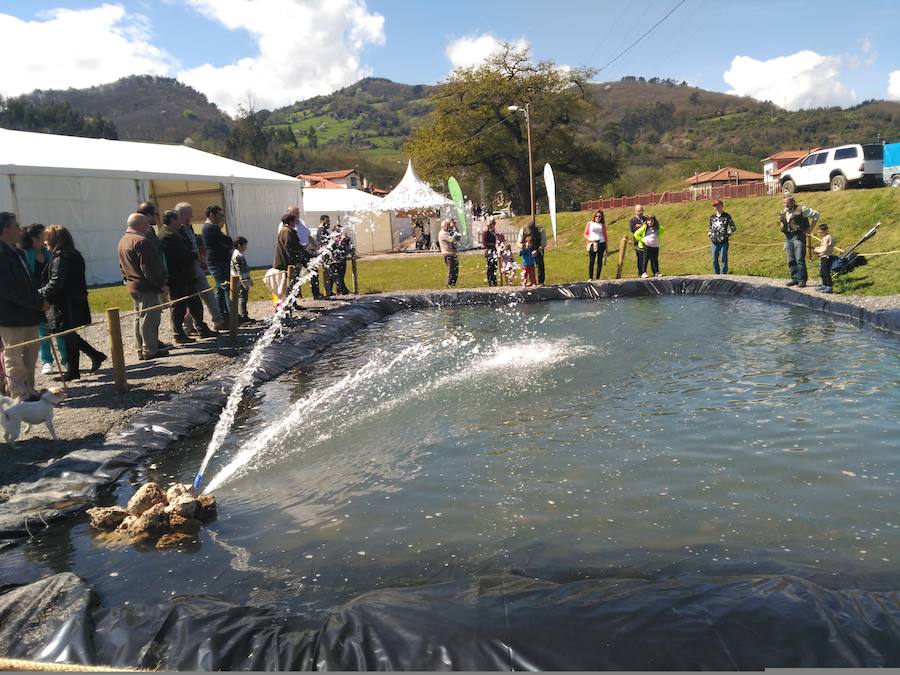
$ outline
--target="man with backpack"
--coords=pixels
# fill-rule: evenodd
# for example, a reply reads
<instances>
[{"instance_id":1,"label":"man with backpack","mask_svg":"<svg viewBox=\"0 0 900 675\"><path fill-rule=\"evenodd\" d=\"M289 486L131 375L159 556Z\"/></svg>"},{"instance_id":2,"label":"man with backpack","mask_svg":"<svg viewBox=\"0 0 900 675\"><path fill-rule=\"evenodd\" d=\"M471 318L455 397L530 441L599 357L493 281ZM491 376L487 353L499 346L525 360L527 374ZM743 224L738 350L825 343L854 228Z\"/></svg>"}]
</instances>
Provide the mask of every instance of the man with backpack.
<instances>
[{"instance_id":1,"label":"man with backpack","mask_svg":"<svg viewBox=\"0 0 900 675\"><path fill-rule=\"evenodd\" d=\"M725 211L722 199L716 199L713 203L715 213L710 216L708 234L712 244L712 259L714 274L728 274L728 258L729 238L736 230L736 226L730 214Z\"/></svg>"},{"instance_id":2,"label":"man with backpack","mask_svg":"<svg viewBox=\"0 0 900 675\"><path fill-rule=\"evenodd\" d=\"M791 278L786 286L797 286L805 288L808 277L805 259L806 251L806 235L818 222L820 214L811 208L797 205L793 196L786 196L783 201L784 207L779 218L781 232L785 235L785 247L788 266Z\"/></svg>"}]
</instances>

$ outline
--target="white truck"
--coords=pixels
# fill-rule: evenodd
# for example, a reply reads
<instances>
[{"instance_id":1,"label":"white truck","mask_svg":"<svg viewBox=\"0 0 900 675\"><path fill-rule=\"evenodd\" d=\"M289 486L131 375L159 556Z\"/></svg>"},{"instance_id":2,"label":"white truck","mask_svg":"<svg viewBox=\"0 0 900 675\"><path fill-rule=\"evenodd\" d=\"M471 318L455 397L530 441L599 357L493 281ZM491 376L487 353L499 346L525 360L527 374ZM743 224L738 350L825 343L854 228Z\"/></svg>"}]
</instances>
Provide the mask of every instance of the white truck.
<instances>
[{"instance_id":1,"label":"white truck","mask_svg":"<svg viewBox=\"0 0 900 675\"><path fill-rule=\"evenodd\" d=\"M784 171L781 177L781 186L784 193L789 194L801 189L829 188L833 190L843 190L852 186L875 187L883 186L883 144L852 144L818 150L806 156L797 166Z\"/></svg>"}]
</instances>

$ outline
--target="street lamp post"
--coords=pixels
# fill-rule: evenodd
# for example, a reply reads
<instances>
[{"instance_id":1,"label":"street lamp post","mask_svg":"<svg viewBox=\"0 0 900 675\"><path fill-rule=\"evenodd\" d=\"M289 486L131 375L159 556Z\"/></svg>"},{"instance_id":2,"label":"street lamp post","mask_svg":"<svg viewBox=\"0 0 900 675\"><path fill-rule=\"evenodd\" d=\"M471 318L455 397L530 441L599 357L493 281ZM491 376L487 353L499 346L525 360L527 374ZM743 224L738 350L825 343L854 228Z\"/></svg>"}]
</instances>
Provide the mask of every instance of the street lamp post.
<instances>
[{"instance_id":1,"label":"street lamp post","mask_svg":"<svg viewBox=\"0 0 900 675\"><path fill-rule=\"evenodd\" d=\"M512 112L517 112L521 110L525 113L527 132L527 141L530 191L530 200L531 220L535 223L535 193L533 163L531 135L530 110L530 103L526 103L523 109L522 107L515 105L508 106L508 110Z\"/></svg>"}]
</instances>

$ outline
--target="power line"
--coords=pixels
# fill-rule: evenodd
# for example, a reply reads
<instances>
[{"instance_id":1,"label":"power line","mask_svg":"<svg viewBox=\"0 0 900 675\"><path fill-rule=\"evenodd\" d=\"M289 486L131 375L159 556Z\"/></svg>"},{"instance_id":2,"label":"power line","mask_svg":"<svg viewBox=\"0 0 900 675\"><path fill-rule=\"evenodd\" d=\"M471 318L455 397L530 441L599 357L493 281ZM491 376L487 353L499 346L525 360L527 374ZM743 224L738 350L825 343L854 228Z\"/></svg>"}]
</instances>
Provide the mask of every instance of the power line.
<instances>
[{"instance_id":1,"label":"power line","mask_svg":"<svg viewBox=\"0 0 900 675\"><path fill-rule=\"evenodd\" d=\"M611 65L634 47L637 43L641 41L670 16L681 6L687 1L685 0L680 0L674 7L650 28L627 47L617 54L613 59L608 62L597 71L597 75Z\"/></svg>"},{"instance_id":2,"label":"power line","mask_svg":"<svg viewBox=\"0 0 900 675\"><path fill-rule=\"evenodd\" d=\"M642 11L636 20L633 22L633 26L628 27L627 30L623 31L619 40L613 49L609 53L615 54L630 37L632 35L632 31L642 25L643 20L653 3L653 0L648 0Z\"/></svg>"},{"instance_id":3,"label":"power line","mask_svg":"<svg viewBox=\"0 0 900 675\"><path fill-rule=\"evenodd\" d=\"M501 119L496 123L477 132L471 136L463 140L461 143L467 143L472 140L484 133L498 126L509 119L514 117L515 113L513 113Z\"/></svg>"}]
</instances>

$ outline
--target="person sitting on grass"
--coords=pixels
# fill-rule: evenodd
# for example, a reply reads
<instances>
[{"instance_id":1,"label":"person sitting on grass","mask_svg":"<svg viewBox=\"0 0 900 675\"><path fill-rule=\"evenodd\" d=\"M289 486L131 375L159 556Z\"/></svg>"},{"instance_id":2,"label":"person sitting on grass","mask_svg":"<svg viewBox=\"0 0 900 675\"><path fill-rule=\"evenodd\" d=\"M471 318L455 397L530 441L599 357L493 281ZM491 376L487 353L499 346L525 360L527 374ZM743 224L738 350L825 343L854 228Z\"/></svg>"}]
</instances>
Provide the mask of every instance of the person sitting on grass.
<instances>
[{"instance_id":1,"label":"person sitting on grass","mask_svg":"<svg viewBox=\"0 0 900 675\"><path fill-rule=\"evenodd\" d=\"M537 285L537 280L535 272L535 254L532 248L532 237L527 235L522 243L519 255L522 260L522 285L526 287Z\"/></svg>"},{"instance_id":2,"label":"person sitting on grass","mask_svg":"<svg viewBox=\"0 0 900 675\"><path fill-rule=\"evenodd\" d=\"M833 293L831 271L831 267L833 259L832 255L835 247L836 242L829 232L828 224L823 223L818 226L817 231L820 237L820 244L812 250L820 256L820 272L822 283L816 287L816 290L825 293Z\"/></svg>"},{"instance_id":3,"label":"person sitting on grass","mask_svg":"<svg viewBox=\"0 0 900 675\"><path fill-rule=\"evenodd\" d=\"M252 285L252 280L249 267L244 254L248 247L248 240L242 236L238 236L234 243L234 251L231 262L232 268L232 275L240 278L239 301L239 322L244 324L253 322L248 313L248 309L249 291Z\"/></svg>"}]
</instances>

